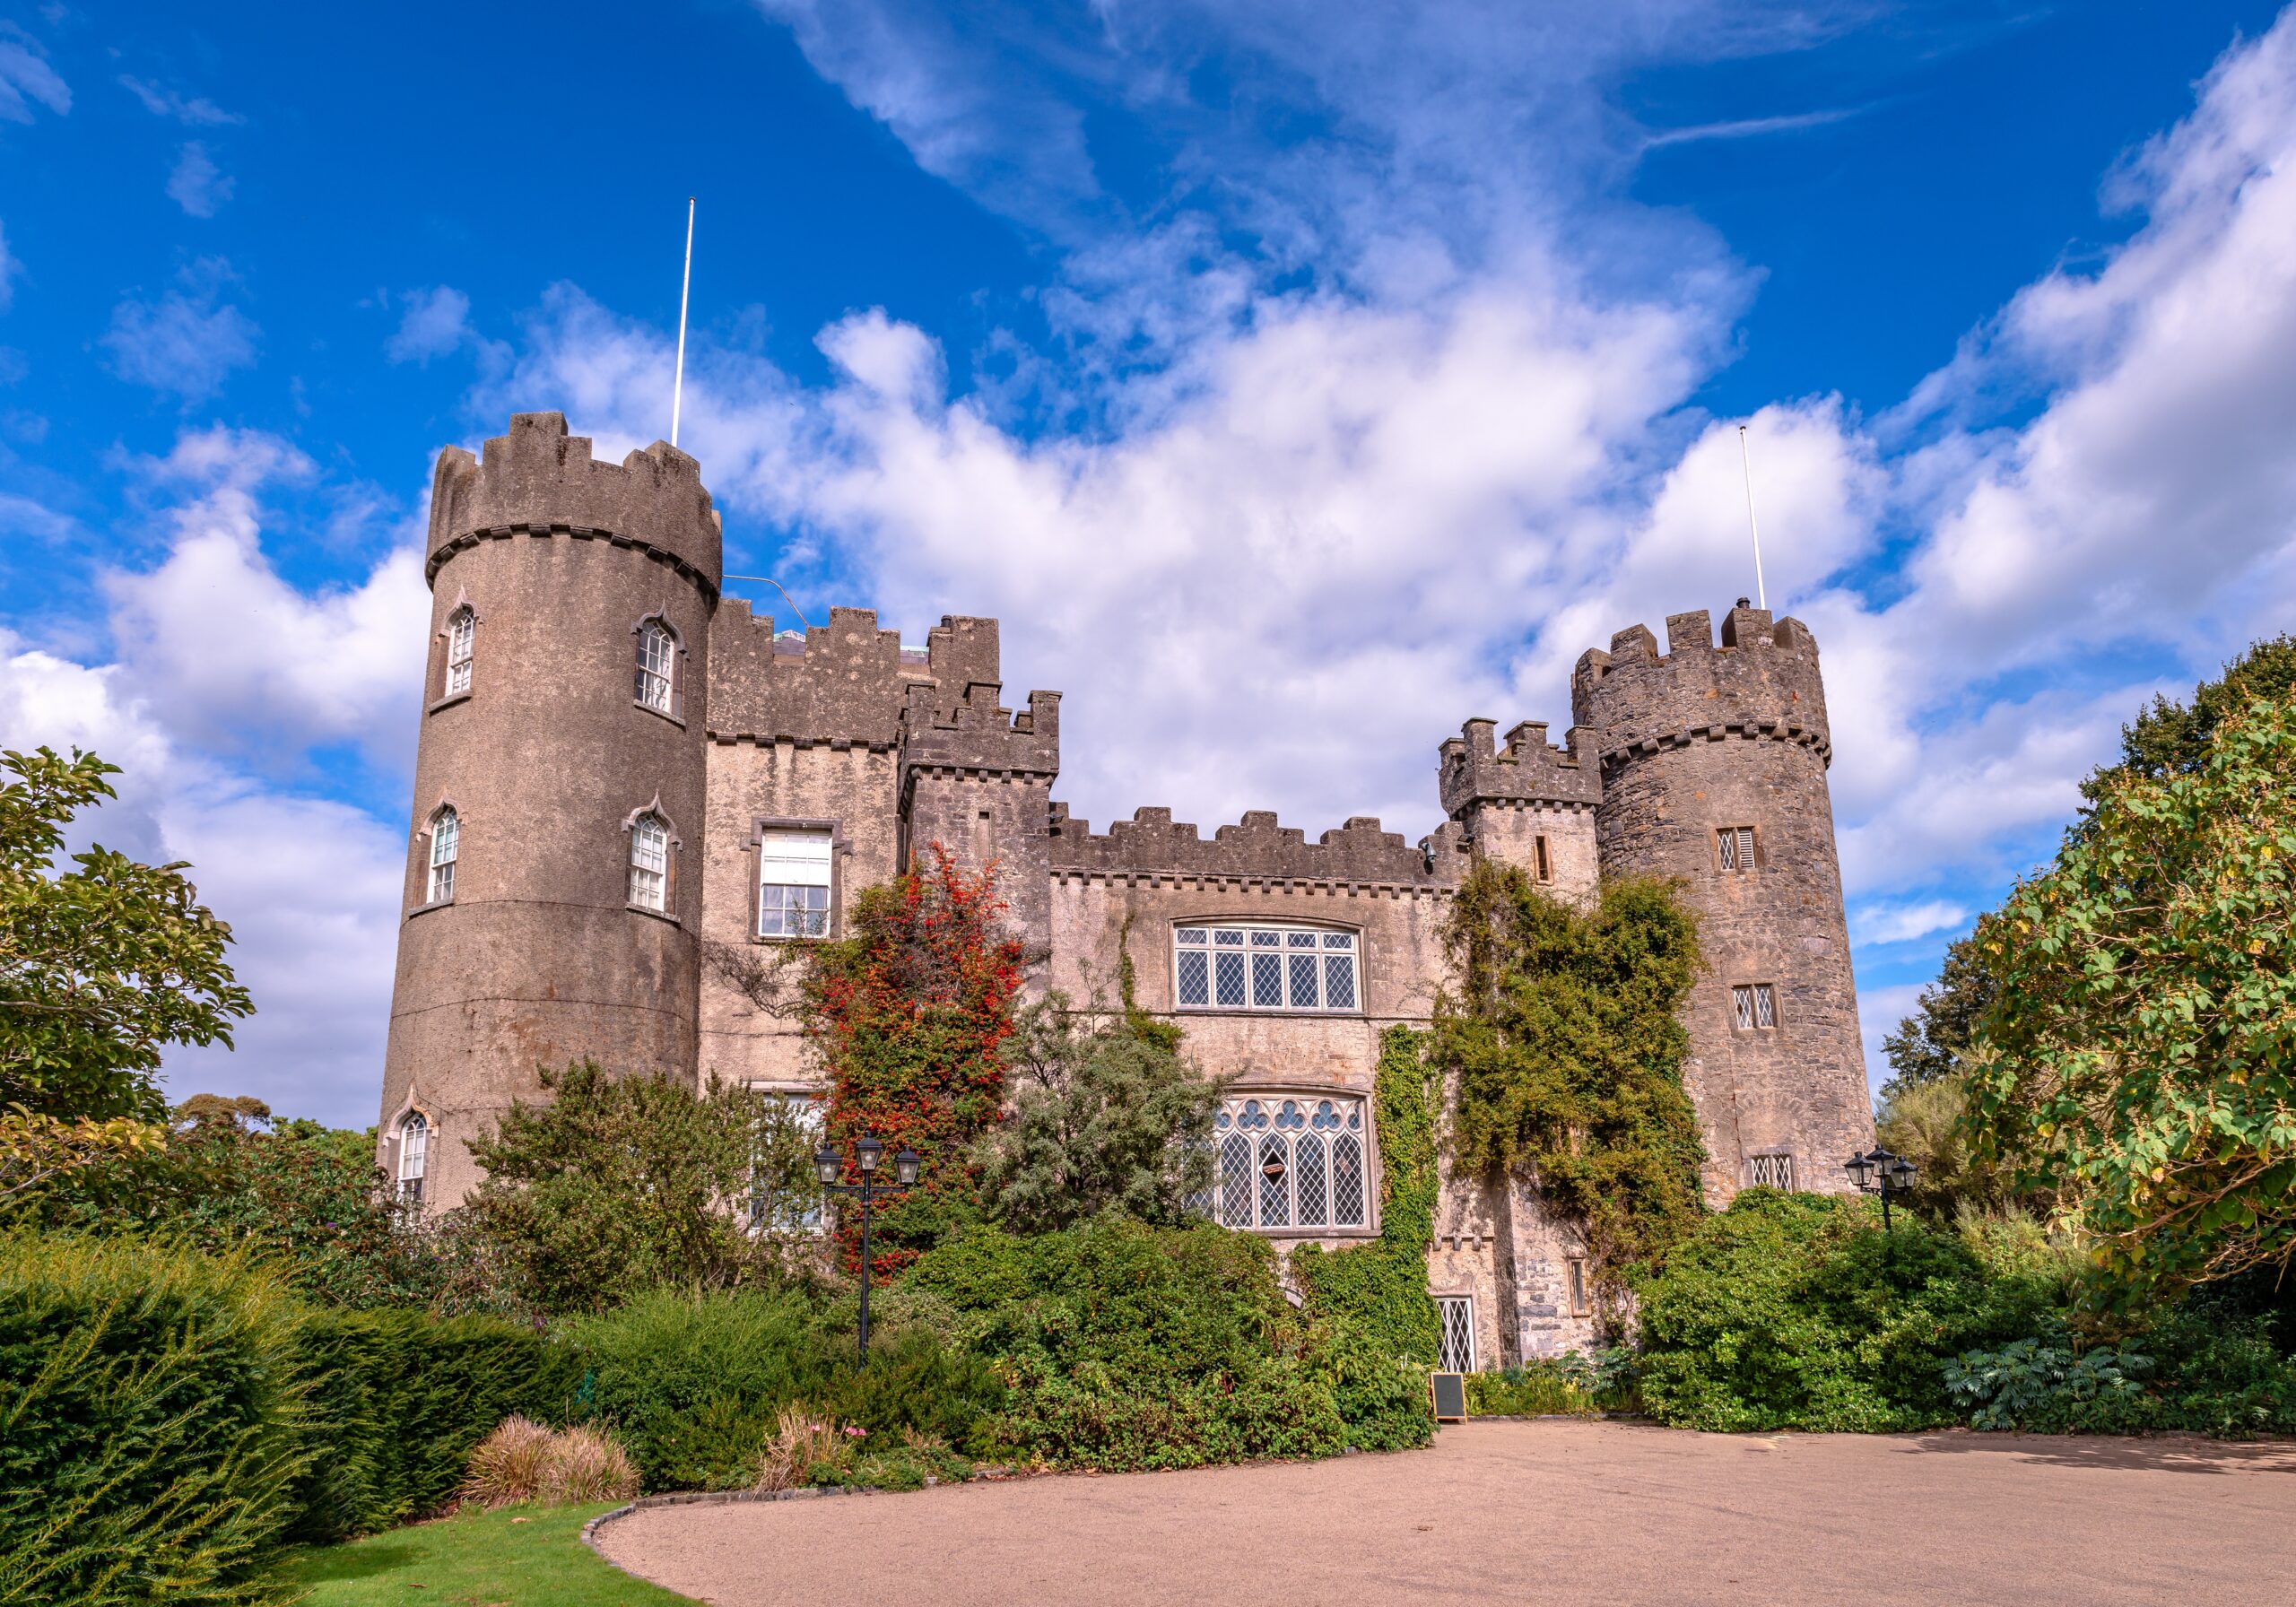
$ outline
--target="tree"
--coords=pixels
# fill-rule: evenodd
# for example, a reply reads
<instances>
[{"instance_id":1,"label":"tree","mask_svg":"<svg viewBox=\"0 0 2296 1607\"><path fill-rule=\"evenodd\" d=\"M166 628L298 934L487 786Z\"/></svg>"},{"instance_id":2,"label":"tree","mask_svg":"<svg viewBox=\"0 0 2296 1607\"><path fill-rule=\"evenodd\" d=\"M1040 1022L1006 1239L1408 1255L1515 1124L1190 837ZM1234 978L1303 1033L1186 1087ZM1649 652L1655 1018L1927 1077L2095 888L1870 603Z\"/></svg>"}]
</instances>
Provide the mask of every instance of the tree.
<instances>
[{"instance_id":1,"label":"tree","mask_svg":"<svg viewBox=\"0 0 2296 1607\"><path fill-rule=\"evenodd\" d=\"M230 1021L252 1013L252 1003L224 959L230 931L200 903L180 862L150 867L99 846L70 857L75 869L56 872L66 827L80 811L115 792L104 777L118 769L76 749L68 761L44 746L30 754L0 751L0 768L16 778L0 786L0 1108L60 1118L161 1120L166 1111L155 1081L163 1046L230 1044Z\"/></svg>"},{"instance_id":2,"label":"tree","mask_svg":"<svg viewBox=\"0 0 2296 1607\"><path fill-rule=\"evenodd\" d=\"M2046 872L2017 886L2001 909L1980 921L1976 938L1999 973L2000 995L1970 1055L1979 1154L2011 1168L2016 1186L2054 1191L2062 1214L2096 1243L2100 1263L2128 1287L2166 1286L2223 1277L2252 1265L2285 1265L2296 1249L2296 698L2216 709L2198 758L2121 768L2096 777L2090 813Z\"/></svg>"},{"instance_id":3,"label":"tree","mask_svg":"<svg viewBox=\"0 0 2296 1607\"><path fill-rule=\"evenodd\" d=\"M1986 962L1987 958L1972 935L1949 943L1937 982L1923 987L1913 1013L1903 1019L1896 1031L1884 1038L1883 1052L1894 1073L1880 1091L1885 1102L1915 1087L1952 1076L1970 1046L1978 1023L1991 1006L1998 990L1993 970Z\"/></svg>"},{"instance_id":4,"label":"tree","mask_svg":"<svg viewBox=\"0 0 2296 1607\"><path fill-rule=\"evenodd\" d=\"M1031 1233L1060 1230L1113 1211L1157 1225L1181 1226L1189 1216L1191 1197L1207 1195L1212 1185L1211 1123L1225 1085L1207 1079L1179 1055L1168 1036L1139 1033L1124 1014L1074 1009L1066 995L1055 992L1022 1013L1007 1057L1013 1090L1007 1116L983 1136L974 1151L983 1199L991 1215L1015 1230Z\"/></svg>"},{"instance_id":5,"label":"tree","mask_svg":"<svg viewBox=\"0 0 2296 1607\"><path fill-rule=\"evenodd\" d=\"M1464 881L1445 934L1457 985L1437 999L1430 1043L1430 1058L1456 1075L1455 1152L1465 1168L1529 1168L1545 1199L1584 1224L1592 1267L1613 1284L1629 1264L1655 1261L1700 1220L1702 1147L1696 1116L1679 1073L1689 1042L1677 1012L1700 966L1696 919L1665 883L1645 880L1606 882L1590 911L1554 898L1518 868L1486 861Z\"/></svg>"},{"instance_id":6,"label":"tree","mask_svg":"<svg viewBox=\"0 0 2296 1607\"><path fill-rule=\"evenodd\" d=\"M1923 1081L1895 1079L1885 1084L1877 1117L1877 1138L1881 1146L1912 1161L1918 1170L1910 1198L1923 1211L1949 1219L1965 1211L1999 1212L2016 1203L2002 1170L1978 1156L1968 1120L1970 1087L1969 1072L1959 1068Z\"/></svg>"},{"instance_id":7,"label":"tree","mask_svg":"<svg viewBox=\"0 0 2296 1607\"><path fill-rule=\"evenodd\" d=\"M2122 759L2116 764L2101 768L2082 785L2086 821L2118 782L2133 778L2160 780L2196 771L2205 762L2220 724L2257 701L2284 702L2296 696L2296 635L2256 642L2226 667L2221 678L2197 685L2190 704L2179 704L2159 695L2122 734Z\"/></svg>"},{"instance_id":8,"label":"tree","mask_svg":"<svg viewBox=\"0 0 2296 1607\"><path fill-rule=\"evenodd\" d=\"M927 865L863 891L854 904L844 938L805 948L798 1010L829 1071L831 1086L828 1126L831 1142L849 1158L853 1142L872 1134L891 1151L911 1147L925 1160L919 1185L885 1203L872 1238L872 1275L883 1276L906 1265L956 1222L978 1212L977 1177L969 1154L979 1134L996 1121L1004 1093L1008 1042L1017 1029L1015 1002L1027 959L1022 943L1003 927L993 866L969 875L935 843ZM858 1216L849 1212L839 1232L848 1268L858 1273Z\"/></svg>"},{"instance_id":9,"label":"tree","mask_svg":"<svg viewBox=\"0 0 2296 1607\"><path fill-rule=\"evenodd\" d=\"M543 1078L556 1098L544 1105L514 1104L491 1137L474 1138L469 1149L487 1177L460 1212L465 1226L493 1252L514 1290L546 1312L598 1311L657 1286L698 1291L735 1287L774 1277L788 1266L787 1241L809 1233L822 1200L812 1177L809 1136L783 1100L713 1079L700 1090L662 1075L611 1076L587 1061Z\"/></svg>"}]
</instances>

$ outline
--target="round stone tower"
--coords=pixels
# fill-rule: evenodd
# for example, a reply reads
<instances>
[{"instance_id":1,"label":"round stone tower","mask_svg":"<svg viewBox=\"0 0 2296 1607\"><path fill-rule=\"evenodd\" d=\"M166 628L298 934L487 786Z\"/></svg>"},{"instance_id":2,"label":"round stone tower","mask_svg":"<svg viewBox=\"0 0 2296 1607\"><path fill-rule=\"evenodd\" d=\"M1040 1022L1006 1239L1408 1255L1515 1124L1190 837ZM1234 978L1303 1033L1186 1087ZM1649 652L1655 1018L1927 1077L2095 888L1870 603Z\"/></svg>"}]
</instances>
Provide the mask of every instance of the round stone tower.
<instances>
[{"instance_id":1,"label":"round stone tower","mask_svg":"<svg viewBox=\"0 0 2296 1607\"><path fill-rule=\"evenodd\" d=\"M1683 1074L1705 1129L1708 1194L1718 1204L1755 1182L1831 1192L1848 1187L1841 1160L1872 1142L1873 1128L1827 781L1830 738L1816 645L1804 624L1743 604L1728 613L1718 648L1706 612L1669 616L1666 654L1639 624L1580 658L1572 680L1575 720L1596 730L1603 779L1595 827L1605 874L1677 877L1700 916L1707 965L1684 1014L1692 1043Z\"/></svg>"},{"instance_id":2,"label":"round stone tower","mask_svg":"<svg viewBox=\"0 0 2296 1607\"><path fill-rule=\"evenodd\" d=\"M664 1071L691 1078L696 1069L708 640L721 578L721 525L692 458L660 441L615 465L593 461L589 439L570 436L562 414L517 414L479 459L449 447L436 465L426 569L433 604L400 940L386 1066L378 1161L435 1205L454 1204L478 1181L464 1146L517 1099L536 1099L539 1070L591 1057L613 1072Z\"/></svg>"}]
</instances>

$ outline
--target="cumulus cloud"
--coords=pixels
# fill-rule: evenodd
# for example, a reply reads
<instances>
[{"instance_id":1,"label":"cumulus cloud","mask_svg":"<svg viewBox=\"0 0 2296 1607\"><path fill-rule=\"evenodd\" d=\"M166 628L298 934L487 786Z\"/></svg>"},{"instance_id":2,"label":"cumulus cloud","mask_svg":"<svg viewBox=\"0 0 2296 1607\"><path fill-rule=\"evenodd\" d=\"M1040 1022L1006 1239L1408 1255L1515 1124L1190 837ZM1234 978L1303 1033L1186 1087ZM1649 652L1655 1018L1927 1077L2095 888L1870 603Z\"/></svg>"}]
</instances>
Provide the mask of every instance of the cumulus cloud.
<instances>
[{"instance_id":1,"label":"cumulus cloud","mask_svg":"<svg viewBox=\"0 0 2296 1607\"><path fill-rule=\"evenodd\" d=\"M387 357L394 363L412 361L425 365L433 358L449 354L473 335L468 321L470 300L462 291L442 285L425 291L408 291L400 299L405 308L399 326L384 347Z\"/></svg>"},{"instance_id":2,"label":"cumulus cloud","mask_svg":"<svg viewBox=\"0 0 2296 1607\"><path fill-rule=\"evenodd\" d=\"M0 119L28 124L33 121L35 103L59 116L68 114L72 97L67 85L47 62L44 51L30 36L12 26L0 24Z\"/></svg>"},{"instance_id":3,"label":"cumulus cloud","mask_svg":"<svg viewBox=\"0 0 2296 1607\"><path fill-rule=\"evenodd\" d=\"M180 277L180 284L153 302L131 297L115 307L109 329L100 343L109 352L111 370L123 379L178 396L187 404L204 401L219 391L231 370L254 364L258 327L239 307L222 300L222 292L232 282L228 262L210 258L193 264Z\"/></svg>"},{"instance_id":4,"label":"cumulus cloud","mask_svg":"<svg viewBox=\"0 0 2296 1607\"><path fill-rule=\"evenodd\" d=\"M203 219L213 218L222 204L230 199L235 188L235 179L222 172L203 142L190 141L182 145L166 187L166 193L189 216Z\"/></svg>"}]
</instances>

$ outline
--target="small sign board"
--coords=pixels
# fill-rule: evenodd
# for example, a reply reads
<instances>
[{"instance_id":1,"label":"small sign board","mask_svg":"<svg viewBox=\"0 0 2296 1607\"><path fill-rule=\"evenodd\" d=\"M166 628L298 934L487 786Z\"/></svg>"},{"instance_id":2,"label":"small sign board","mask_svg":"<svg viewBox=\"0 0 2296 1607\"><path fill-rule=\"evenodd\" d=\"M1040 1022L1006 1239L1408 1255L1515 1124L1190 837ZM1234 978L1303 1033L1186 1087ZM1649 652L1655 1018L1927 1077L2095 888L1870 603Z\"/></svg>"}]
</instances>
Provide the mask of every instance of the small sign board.
<instances>
[{"instance_id":1,"label":"small sign board","mask_svg":"<svg viewBox=\"0 0 2296 1607\"><path fill-rule=\"evenodd\" d=\"M1463 1375L1457 1372L1437 1372L1428 1375L1434 1417L1439 1422L1454 1421L1462 1423L1467 1420Z\"/></svg>"}]
</instances>

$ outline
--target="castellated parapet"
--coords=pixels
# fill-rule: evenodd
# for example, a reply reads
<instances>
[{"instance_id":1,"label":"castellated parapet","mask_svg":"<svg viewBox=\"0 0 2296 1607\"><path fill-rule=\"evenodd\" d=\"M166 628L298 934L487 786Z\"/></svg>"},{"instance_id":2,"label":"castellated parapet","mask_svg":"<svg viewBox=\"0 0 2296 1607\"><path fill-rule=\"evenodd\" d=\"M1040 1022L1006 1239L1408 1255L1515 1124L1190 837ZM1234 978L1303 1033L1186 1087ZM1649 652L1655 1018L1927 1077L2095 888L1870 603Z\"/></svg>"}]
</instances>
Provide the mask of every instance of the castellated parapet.
<instances>
[{"instance_id":1,"label":"castellated parapet","mask_svg":"<svg viewBox=\"0 0 2296 1607\"><path fill-rule=\"evenodd\" d=\"M1456 871L1430 843L1413 847L1400 834L1385 831L1377 817L1355 817L1309 843L1300 829L1282 827L1274 812L1246 812L1239 823L1220 826L1207 841L1195 824L1174 821L1169 807L1141 807L1130 821L1115 821L1105 835L1094 836L1086 821L1070 815L1065 804L1053 806L1051 864L1056 873L1118 877L1143 876L1219 882L1323 882L1435 889L1455 884Z\"/></svg>"}]
</instances>

